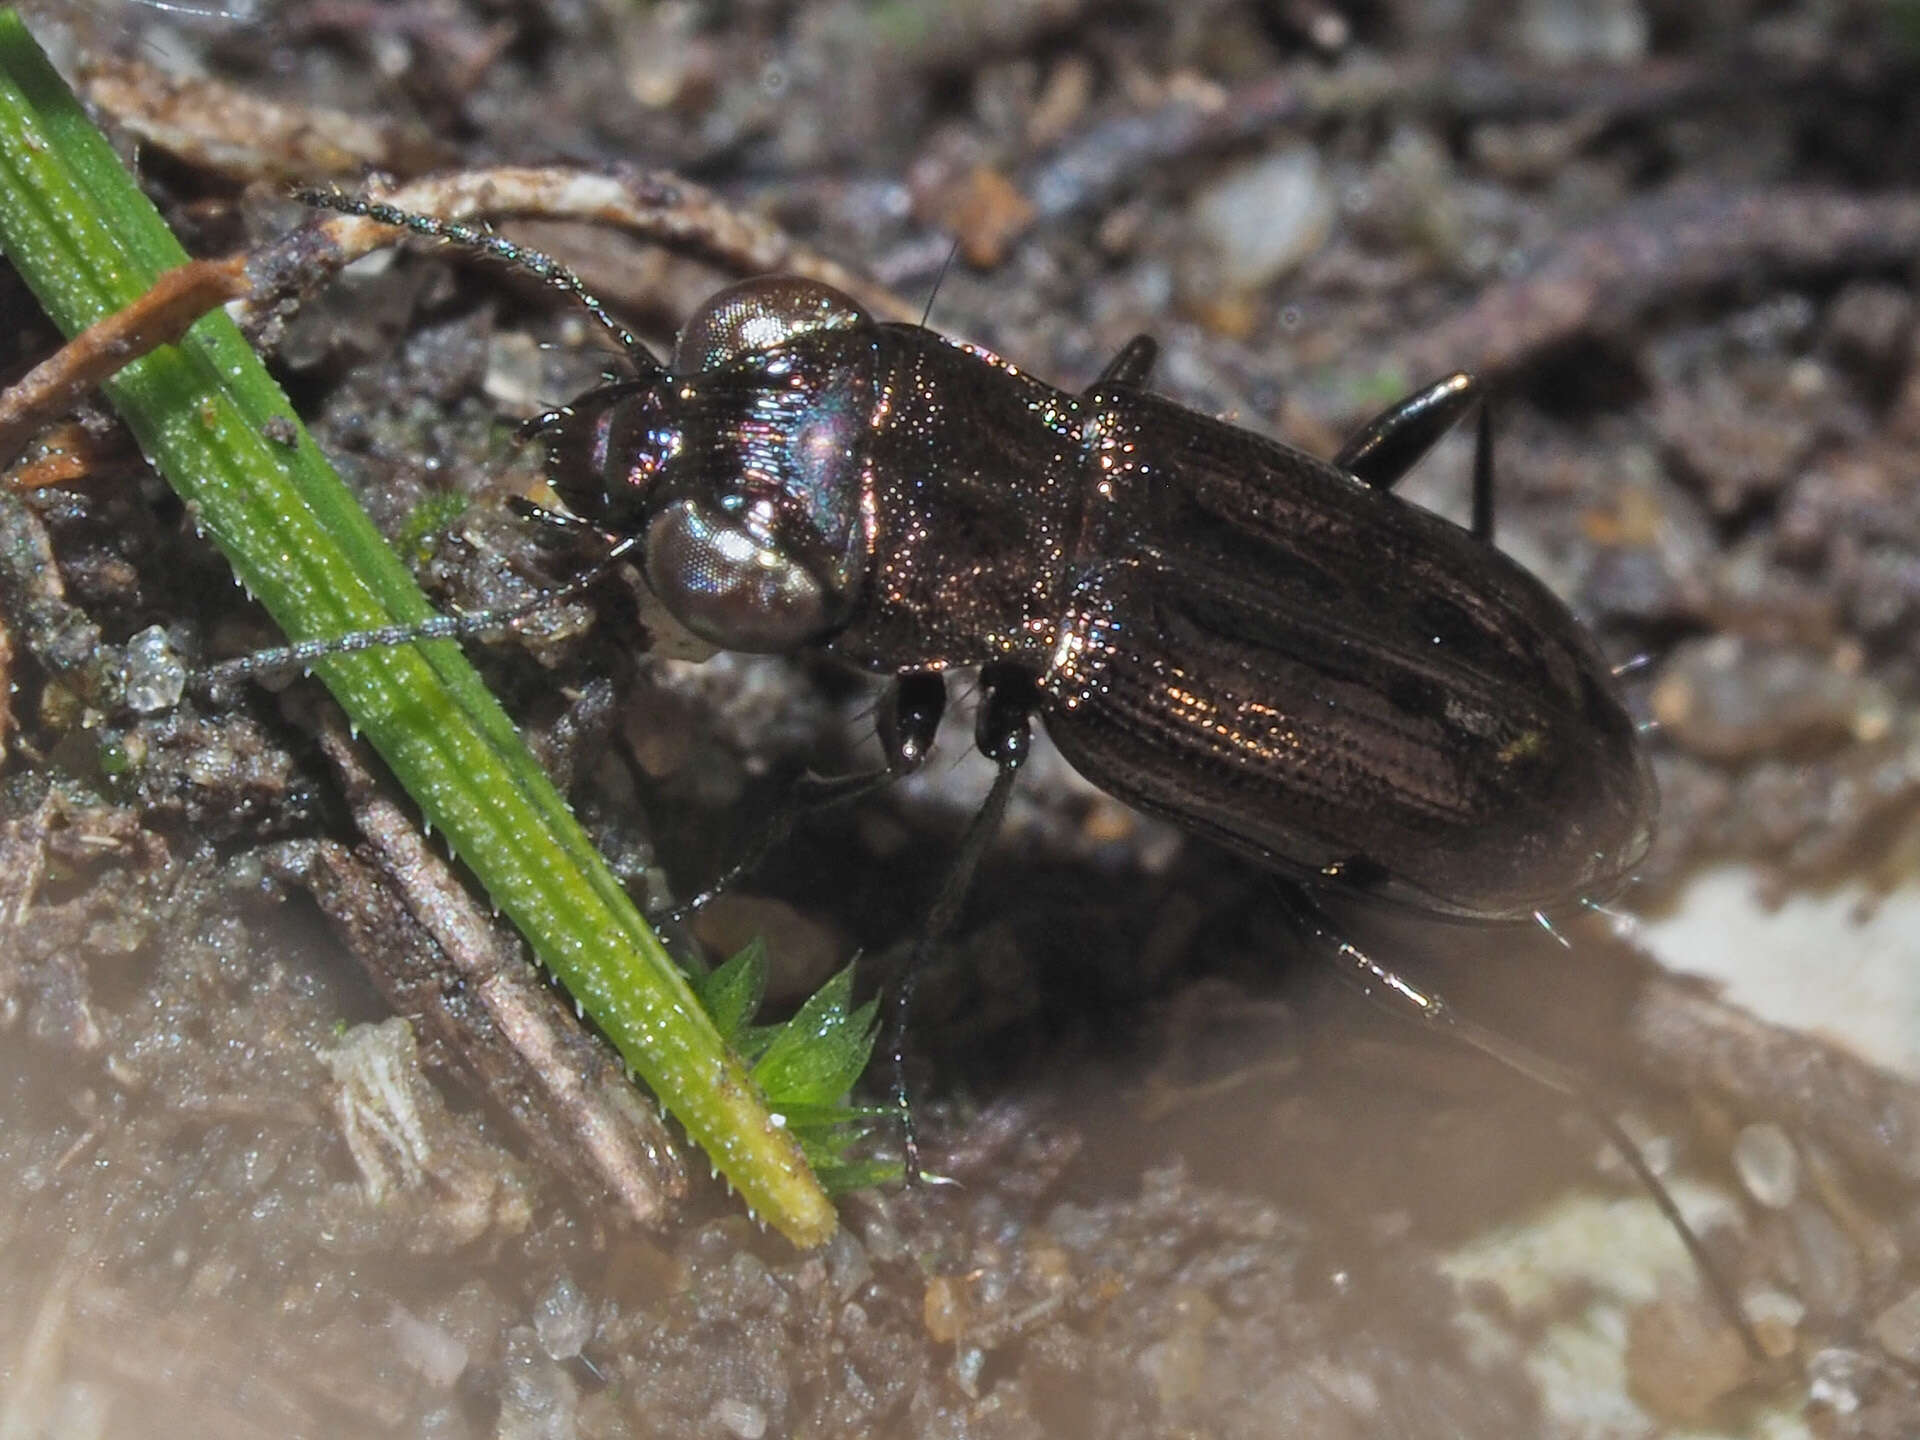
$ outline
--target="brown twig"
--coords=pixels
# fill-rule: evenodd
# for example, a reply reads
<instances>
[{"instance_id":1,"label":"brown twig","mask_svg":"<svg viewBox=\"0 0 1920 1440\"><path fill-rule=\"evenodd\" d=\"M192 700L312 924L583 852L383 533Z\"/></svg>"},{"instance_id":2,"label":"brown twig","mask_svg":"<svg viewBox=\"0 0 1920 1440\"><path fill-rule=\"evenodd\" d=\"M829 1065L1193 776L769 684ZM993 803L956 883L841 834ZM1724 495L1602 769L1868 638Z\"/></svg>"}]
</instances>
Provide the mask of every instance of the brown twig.
<instances>
[{"instance_id":1,"label":"brown twig","mask_svg":"<svg viewBox=\"0 0 1920 1440\"><path fill-rule=\"evenodd\" d=\"M1465 368L1485 378L1509 374L1576 339L1626 333L1654 308L1742 286L1766 285L1790 278L1905 265L1920 248L1920 194L1909 192L1862 196L1824 190L1784 189L1741 192L1691 189L1655 196L1567 239L1537 261L1523 277L1483 292L1469 307L1425 334L1405 352L1410 374L1424 375Z\"/></svg>"},{"instance_id":2,"label":"brown twig","mask_svg":"<svg viewBox=\"0 0 1920 1440\"><path fill-rule=\"evenodd\" d=\"M797 242L771 222L733 206L703 188L661 171L615 175L563 167L529 168L501 167L437 175L377 195L402 210L450 220L517 218L577 222L608 227L707 259L741 276L781 271L819 280L845 291L879 319L917 321L920 308ZM396 242L395 228L353 215L324 214L250 258L250 272L256 286L251 317L257 322L272 307L368 253Z\"/></svg>"},{"instance_id":3,"label":"brown twig","mask_svg":"<svg viewBox=\"0 0 1920 1440\"><path fill-rule=\"evenodd\" d=\"M385 795L336 713L318 724L321 747L341 778L355 822L379 860L378 872L338 845L320 844L294 872L343 931L388 1000L468 1068L550 1165L589 1192L605 1187L634 1222L659 1225L687 1187L679 1154L655 1112L627 1080L615 1057L587 1034L519 950L501 936L406 813Z\"/></svg>"},{"instance_id":4,"label":"brown twig","mask_svg":"<svg viewBox=\"0 0 1920 1440\"><path fill-rule=\"evenodd\" d=\"M100 445L81 424L69 422L51 426L38 434L35 454L17 464L0 476L0 484L16 492L24 492L70 484L88 477L100 469ZM7 404L7 396L0 393L0 409Z\"/></svg>"},{"instance_id":5,"label":"brown twig","mask_svg":"<svg viewBox=\"0 0 1920 1440\"><path fill-rule=\"evenodd\" d=\"M195 321L216 307L251 292L246 255L217 260L194 260L164 273L138 301L86 328L48 359L0 395L0 461L12 459L37 434L79 403L82 397L133 360L165 344L176 342Z\"/></svg>"},{"instance_id":6,"label":"brown twig","mask_svg":"<svg viewBox=\"0 0 1920 1440\"><path fill-rule=\"evenodd\" d=\"M139 61L92 55L80 77L80 87L90 103L106 113L122 131L195 167L241 181L287 181L356 174L375 168L414 174L447 160L449 149L412 127L384 125L343 111L266 99L247 90L202 76L181 76Z\"/></svg>"}]
</instances>

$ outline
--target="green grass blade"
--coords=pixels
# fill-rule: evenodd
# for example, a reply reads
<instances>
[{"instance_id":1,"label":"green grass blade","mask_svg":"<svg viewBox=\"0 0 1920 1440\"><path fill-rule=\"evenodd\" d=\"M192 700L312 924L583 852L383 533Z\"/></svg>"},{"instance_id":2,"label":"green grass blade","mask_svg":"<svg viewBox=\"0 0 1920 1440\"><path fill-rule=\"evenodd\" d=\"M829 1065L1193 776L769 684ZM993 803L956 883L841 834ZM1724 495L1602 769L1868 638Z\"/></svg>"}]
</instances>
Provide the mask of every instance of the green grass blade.
<instances>
[{"instance_id":1,"label":"green grass blade","mask_svg":"<svg viewBox=\"0 0 1920 1440\"><path fill-rule=\"evenodd\" d=\"M818 1244L831 1234L836 1217L790 1135L770 1117L753 1082L721 1040L680 975L456 646L442 642L332 656L315 669L438 830L629 1062L758 1213L800 1245ZM236 328L219 313L202 318L182 341L130 363L105 388L141 446L286 634L296 640L423 618L430 605L319 452ZM69 336L134 301L185 253L11 11L0 11L0 248Z\"/></svg>"},{"instance_id":2,"label":"green grass blade","mask_svg":"<svg viewBox=\"0 0 1920 1440\"><path fill-rule=\"evenodd\" d=\"M722 965L707 975L691 981L695 991L719 1032L731 1044L737 1044L737 1038L759 1008L768 985L769 963L767 949L763 938L755 937Z\"/></svg>"},{"instance_id":3,"label":"green grass blade","mask_svg":"<svg viewBox=\"0 0 1920 1440\"><path fill-rule=\"evenodd\" d=\"M854 967L850 964L824 983L777 1033L754 1064L753 1076L786 1114L798 1108L833 1105L849 1091L865 1067L874 1042L876 1006L872 1001L857 1009L850 1008Z\"/></svg>"}]
</instances>

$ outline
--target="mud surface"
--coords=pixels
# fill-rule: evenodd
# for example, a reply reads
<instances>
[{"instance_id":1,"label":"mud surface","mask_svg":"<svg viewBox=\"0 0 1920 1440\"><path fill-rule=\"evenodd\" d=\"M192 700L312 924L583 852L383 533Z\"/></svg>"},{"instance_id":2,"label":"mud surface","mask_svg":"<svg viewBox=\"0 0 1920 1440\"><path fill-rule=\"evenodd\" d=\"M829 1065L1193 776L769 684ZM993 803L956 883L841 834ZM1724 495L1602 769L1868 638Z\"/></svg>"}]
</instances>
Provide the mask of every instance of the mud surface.
<instances>
[{"instance_id":1,"label":"mud surface","mask_svg":"<svg viewBox=\"0 0 1920 1440\"><path fill-rule=\"evenodd\" d=\"M185 653L224 657L276 639L108 414L81 414L86 475L0 504L0 1435L1010 1436L1907 1436L1920 1427L1920 1089L1826 1039L1755 1021L1658 969L1596 920L1555 937L1349 916L1355 935L1480 1018L1587 1072L1659 1164L1776 1358L1757 1374L1653 1209L1579 1114L1505 1070L1372 1012L1303 963L1261 874L1105 800L1042 746L956 936L923 987L914 1046L932 1158L959 1186L849 1197L839 1237L806 1257L756 1229L607 1079L607 1057L551 1015L544 1062L504 1044L410 907L442 894L503 977L525 964L430 844L404 867L381 839L407 804L307 681L129 717L89 703L89 666L155 624ZM1500 540L1588 619L1646 720L1664 801L1659 845L1620 908L1657 915L1704 866L1733 863L1774 901L1830 890L1900 901L1920 856L1920 187L1920 12L1911 5L1518 0L1511 4L997 3L289 3L222 16L46 5L35 19L196 255L262 246L302 221L285 183L559 161L629 178L704 238L675 252L612 225L520 222L655 342L757 256L843 265L863 294L1074 388L1142 329L1161 338L1158 389L1322 454L1412 385L1466 367L1497 386ZM512 426L593 383L607 358L551 295L478 264L422 249L356 266L266 328L277 368L318 437L446 610L511 604L576 564L504 508L537 475ZM475 655L626 880L650 899L698 889L740 851L793 775L873 764L871 685L810 661L648 658L633 586L612 582ZM817 817L693 928L716 951L764 933L789 1001L856 952L875 985L899 962L985 782L964 703L927 772L855 810ZM579 1125L541 1086L560 1066L636 1136L618 1175L579 1159ZM10 271L0 270L9 379L58 343ZM1471 442L1453 437L1403 489L1464 519ZM663 1225L632 1227L619 1184L670 1197ZM1855 944L1842 923L1804 957L1813 984ZM529 983L523 1012L572 1008Z\"/></svg>"}]
</instances>

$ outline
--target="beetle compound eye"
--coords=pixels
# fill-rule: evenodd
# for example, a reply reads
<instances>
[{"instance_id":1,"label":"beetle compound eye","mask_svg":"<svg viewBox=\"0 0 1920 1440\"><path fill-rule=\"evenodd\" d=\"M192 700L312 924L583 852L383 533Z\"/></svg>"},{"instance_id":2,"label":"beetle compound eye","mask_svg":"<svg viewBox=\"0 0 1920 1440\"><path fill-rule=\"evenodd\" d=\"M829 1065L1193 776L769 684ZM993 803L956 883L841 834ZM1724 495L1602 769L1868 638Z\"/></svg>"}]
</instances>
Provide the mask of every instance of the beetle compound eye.
<instances>
[{"instance_id":1,"label":"beetle compound eye","mask_svg":"<svg viewBox=\"0 0 1920 1440\"><path fill-rule=\"evenodd\" d=\"M689 322L681 334L673 359L673 371L682 374L718 368L746 354L771 349L807 332L851 328L870 323L867 315L849 296L820 282L787 276L756 278L720 290Z\"/></svg>"},{"instance_id":2,"label":"beetle compound eye","mask_svg":"<svg viewBox=\"0 0 1920 1440\"><path fill-rule=\"evenodd\" d=\"M679 500L662 511L647 528L645 569L651 587L676 618L695 634L723 648L750 653L785 653L823 637L833 623L824 586L804 565L743 527L690 500Z\"/></svg>"}]
</instances>

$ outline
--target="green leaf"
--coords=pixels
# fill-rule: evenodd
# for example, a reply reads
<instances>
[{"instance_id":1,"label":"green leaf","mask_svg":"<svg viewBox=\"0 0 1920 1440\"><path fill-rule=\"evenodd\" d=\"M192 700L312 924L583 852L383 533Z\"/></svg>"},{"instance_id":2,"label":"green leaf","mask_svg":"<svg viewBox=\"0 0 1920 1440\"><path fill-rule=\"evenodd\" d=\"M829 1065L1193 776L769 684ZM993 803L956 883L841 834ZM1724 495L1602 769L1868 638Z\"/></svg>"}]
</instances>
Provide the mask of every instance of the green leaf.
<instances>
[{"instance_id":1,"label":"green leaf","mask_svg":"<svg viewBox=\"0 0 1920 1440\"><path fill-rule=\"evenodd\" d=\"M849 1012L854 969L851 964L827 981L780 1031L751 1070L776 1113L790 1107L830 1105L845 1095L864 1069L875 1041L875 1001Z\"/></svg>"},{"instance_id":2,"label":"green leaf","mask_svg":"<svg viewBox=\"0 0 1920 1440\"><path fill-rule=\"evenodd\" d=\"M455 492L427 496L407 516L394 543L404 557L410 557L418 564L431 558L434 543L440 540L464 514L469 505L468 498Z\"/></svg>"},{"instance_id":3,"label":"green leaf","mask_svg":"<svg viewBox=\"0 0 1920 1440\"><path fill-rule=\"evenodd\" d=\"M903 1166L899 1160L873 1160L843 1164L823 1156L812 1158L816 1175L830 1195L841 1196L857 1190L874 1188L899 1182L903 1176Z\"/></svg>"},{"instance_id":4,"label":"green leaf","mask_svg":"<svg viewBox=\"0 0 1920 1440\"><path fill-rule=\"evenodd\" d=\"M691 979L692 988L724 1040L750 1054L739 1043L744 1025L758 1009L764 997L769 975L767 949L763 938L755 937L720 967L705 976Z\"/></svg>"}]
</instances>

